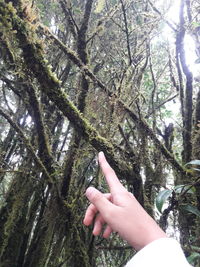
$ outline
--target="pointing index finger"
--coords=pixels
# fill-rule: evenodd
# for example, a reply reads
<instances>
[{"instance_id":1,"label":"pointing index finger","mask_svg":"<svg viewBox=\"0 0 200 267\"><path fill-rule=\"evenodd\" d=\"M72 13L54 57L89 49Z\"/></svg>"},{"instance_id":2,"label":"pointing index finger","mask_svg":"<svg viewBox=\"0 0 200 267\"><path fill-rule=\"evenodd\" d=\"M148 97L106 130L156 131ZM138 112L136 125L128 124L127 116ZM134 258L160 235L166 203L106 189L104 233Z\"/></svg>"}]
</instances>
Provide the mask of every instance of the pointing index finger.
<instances>
[{"instance_id":1,"label":"pointing index finger","mask_svg":"<svg viewBox=\"0 0 200 267\"><path fill-rule=\"evenodd\" d=\"M107 161L103 152L99 152L98 158L101 169L104 175L109 186L109 187L111 194L116 193L122 192L122 191L126 190L121 183L116 175L114 170L111 167Z\"/></svg>"}]
</instances>

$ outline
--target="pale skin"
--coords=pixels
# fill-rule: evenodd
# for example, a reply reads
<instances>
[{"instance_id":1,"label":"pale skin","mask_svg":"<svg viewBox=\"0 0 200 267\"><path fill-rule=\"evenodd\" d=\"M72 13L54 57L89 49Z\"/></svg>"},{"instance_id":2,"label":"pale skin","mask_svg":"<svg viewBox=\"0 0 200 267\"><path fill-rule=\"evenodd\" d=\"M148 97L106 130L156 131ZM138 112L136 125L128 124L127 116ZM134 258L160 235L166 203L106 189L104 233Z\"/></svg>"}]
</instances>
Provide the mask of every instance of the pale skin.
<instances>
[{"instance_id":1,"label":"pale skin","mask_svg":"<svg viewBox=\"0 0 200 267\"><path fill-rule=\"evenodd\" d=\"M117 177L113 169L111 168L102 152L100 152L98 158L100 166L109 187L110 193L104 194L93 187L89 187L86 191L86 195L91 204L89 206L86 211L83 223L87 226L93 224L93 233L95 236L100 235L103 231L103 237L108 238L112 232L116 232L134 248L138 251L150 243L160 238L166 238L166 234L147 213L132 194L126 190Z\"/></svg>"}]
</instances>

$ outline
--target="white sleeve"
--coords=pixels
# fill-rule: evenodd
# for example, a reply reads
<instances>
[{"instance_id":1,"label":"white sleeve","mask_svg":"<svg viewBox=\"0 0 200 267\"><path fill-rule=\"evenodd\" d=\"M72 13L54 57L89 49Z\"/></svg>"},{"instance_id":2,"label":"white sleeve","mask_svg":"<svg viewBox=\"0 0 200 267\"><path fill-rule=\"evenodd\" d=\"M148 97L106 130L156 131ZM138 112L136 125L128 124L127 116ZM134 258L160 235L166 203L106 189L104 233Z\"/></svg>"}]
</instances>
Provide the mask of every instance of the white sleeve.
<instances>
[{"instance_id":1,"label":"white sleeve","mask_svg":"<svg viewBox=\"0 0 200 267\"><path fill-rule=\"evenodd\" d=\"M156 240L146 246L142 249L129 261L125 267L190 267L192 266L188 263L182 250L179 243L175 240L171 238L162 238L157 240Z\"/></svg>"}]
</instances>

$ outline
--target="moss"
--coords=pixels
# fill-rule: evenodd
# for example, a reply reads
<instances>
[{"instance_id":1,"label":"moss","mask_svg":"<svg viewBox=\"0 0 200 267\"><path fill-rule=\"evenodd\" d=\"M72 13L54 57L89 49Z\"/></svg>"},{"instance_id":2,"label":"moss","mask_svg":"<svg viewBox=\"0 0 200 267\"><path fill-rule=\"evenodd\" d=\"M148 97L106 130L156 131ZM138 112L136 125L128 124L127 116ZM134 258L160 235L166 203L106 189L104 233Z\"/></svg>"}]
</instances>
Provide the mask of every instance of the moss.
<instances>
[{"instance_id":1,"label":"moss","mask_svg":"<svg viewBox=\"0 0 200 267\"><path fill-rule=\"evenodd\" d=\"M8 245L9 240L15 238L16 235L17 237L17 230L15 234L16 226L23 215L24 210L27 205L27 196L28 196L30 192L30 187L32 191L32 188L28 181L25 177L20 177L17 184L14 186L18 189L15 189L15 195L14 193L13 203L9 212L8 215L7 219L2 232L3 232L3 239L2 237L3 243L0 249L0 257L3 255L5 250ZM11 254L13 255L16 251L12 251ZM15 248L18 249L18 246Z\"/></svg>"},{"instance_id":2,"label":"moss","mask_svg":"<svg viewBox=\"0 0 200 267\"><path fill-rule=\"evenodd\" d=\"M53 82L59 85L61 84L61 82L58 78L56 74L57 73L52 72L52 66L51 65L47 65L47 67L46 65L48 61L45 59L43 61L46 67L47 71L48 76L51 77L52 81L53 79Z\"/></svg>"},{"instance_id":3,"label":"moss","mask_svg":"<svg viewBox=\"0 0 200 267\"><path fill-rule=\"evenodd\" d=\"M9 35L13 30L12 20L12 16L15 16L16 14L16 10L13 6L11 2L10 2L7 4L6 4L2 1L0 1L0 14L1 28L2 32L6 35Z\"/></svg>"},{"instance_id":4,"label":"moss","mask_svg":"<svg viewBox=\"0 0 200 267\"><path fill-rule=\"evenodd\" d=\"M126 177L131 174L131 167L127 166L124 166L123 171L120 171L122 165L116 159L115 152L116 148L106 139L100 136L99 134L83 116L82 114L70 100L69 102L67 95L63 92L59 81L52 72L50 66L48 66L43 54L43 50L37 39L32 38L33 34L28 29L26 23L22 21L16 16L12 19L14 19L18 33L17 37L21 47L23 50L24 58L28 68L33 74L41 85L42 91L43 89L51 101L53 101L56 105L71 122L79 133L97 149L98 151L103 150L108 158L112 159L110 164L115 168L117 168L117 171Z\"/></svg>"},{"instance_id":5,"label":"moss","mask_svg":"<svg viewBox=\"0 0 200 267\"><path fill-rule=\"evenodd\" d=\"M17 11L13 5L12 2L9 2L7 5L7 7L8 11L9 11L14 14L18 13L17 12Z\"/></svg>"}]
</instances>

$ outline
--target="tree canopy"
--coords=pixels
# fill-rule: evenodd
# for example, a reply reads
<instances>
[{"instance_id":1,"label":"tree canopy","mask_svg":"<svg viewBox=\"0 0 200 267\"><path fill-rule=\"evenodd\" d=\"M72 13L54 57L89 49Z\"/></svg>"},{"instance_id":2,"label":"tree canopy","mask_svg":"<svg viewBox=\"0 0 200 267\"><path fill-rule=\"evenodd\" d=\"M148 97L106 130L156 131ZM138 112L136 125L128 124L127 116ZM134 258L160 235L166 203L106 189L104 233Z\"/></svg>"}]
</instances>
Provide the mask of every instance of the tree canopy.
<instances>
[{"instance_id":1,"label":"tree canopy","mask_svg":"<svg viewBox=\"0 0 200 267\"><path fill-rule=\"evenodd\" d=\"M108 242L101 237L92 237L92 229L86 229L82 223L85 210L88 204L84 194L87 187L93 185L103 192L107 192L107 186L99 169L96 157L98 151L103 151L125 187L132 192L148 212L169 235L178 239L189 261L196 266L200 266L200 89L200 72L196 71L200 63L200 4L198 0L180 0L174 12L174 1L151 0L39 0L35 1L19 0L0 0L0 157L0 266L5 267L57 267L124 266L133 253L132 248L114 233ZM191 56L187 39L192 47L194 56L194 62L188 61ZM172 10L176 19L169 15Z\"/></svg>"}]
</instances>

